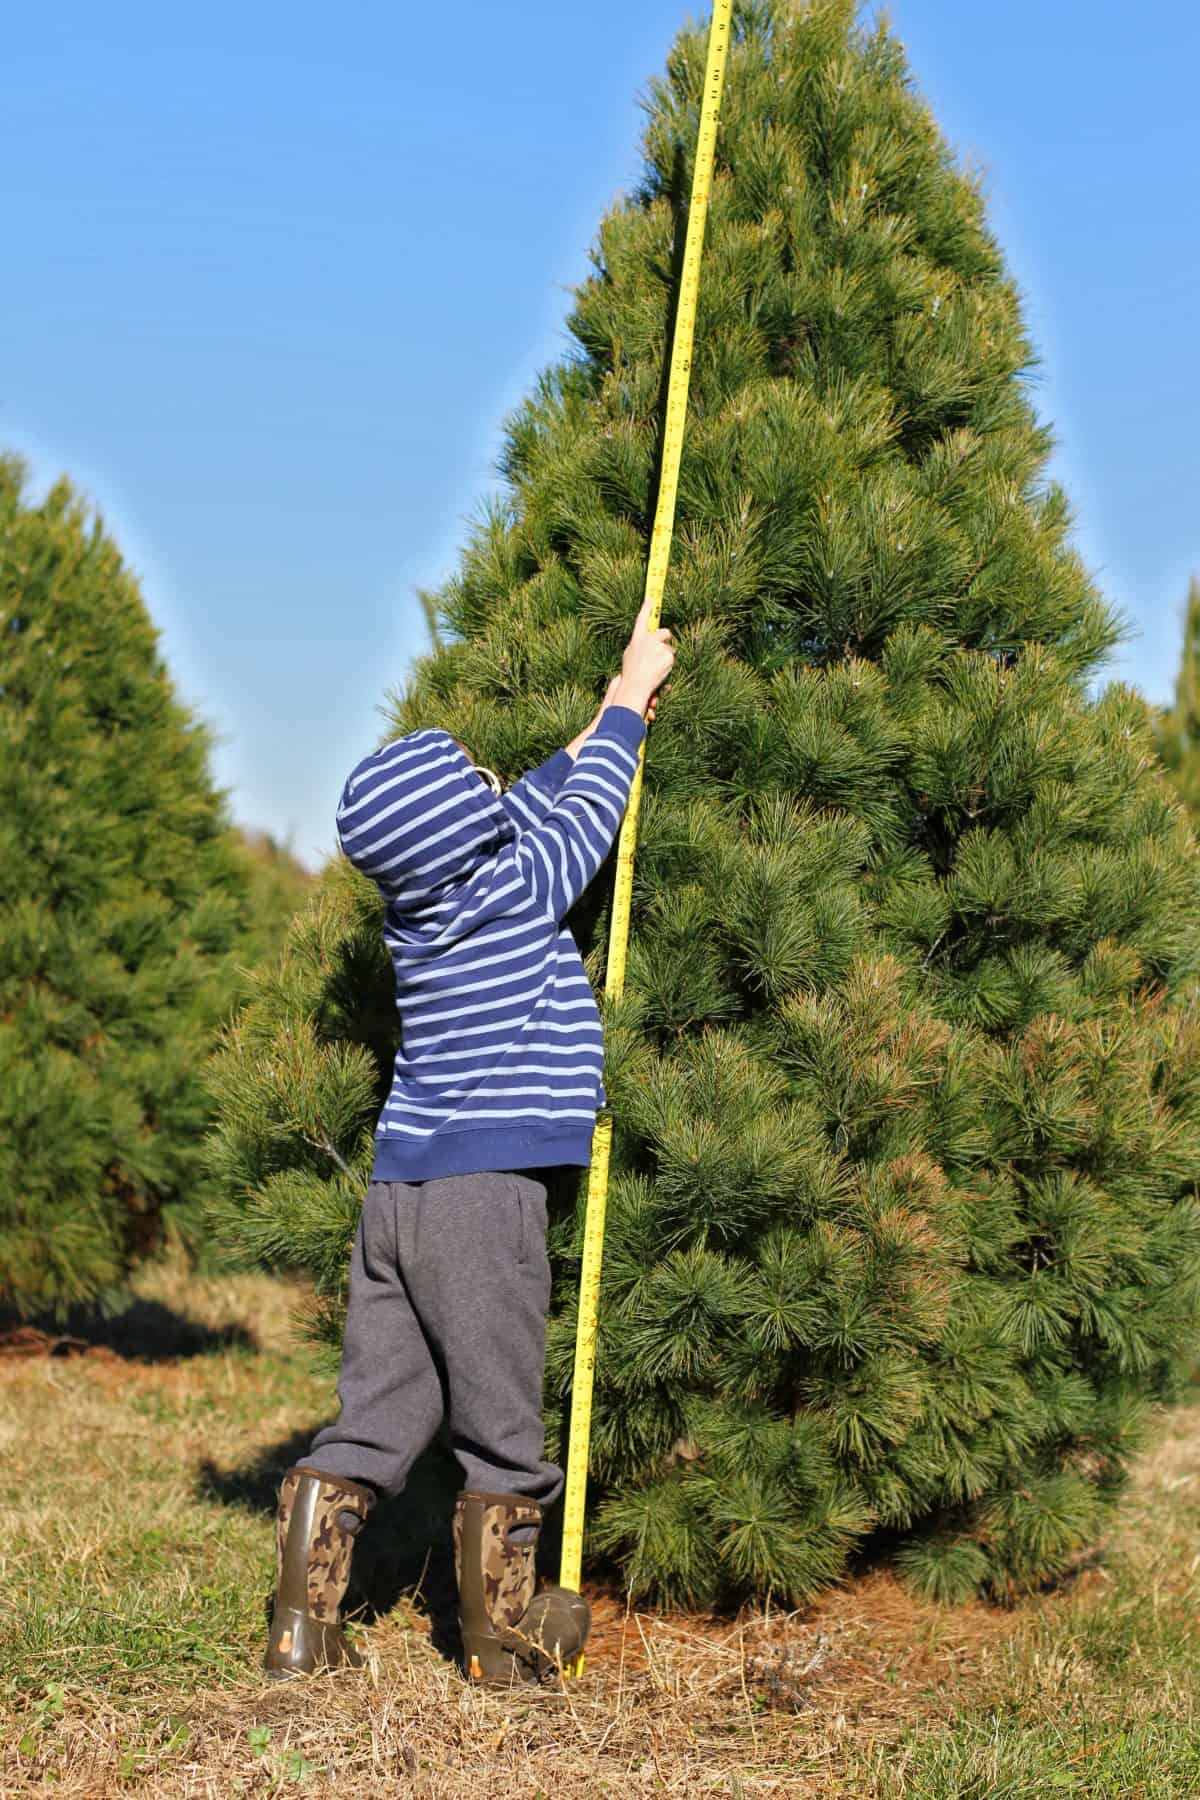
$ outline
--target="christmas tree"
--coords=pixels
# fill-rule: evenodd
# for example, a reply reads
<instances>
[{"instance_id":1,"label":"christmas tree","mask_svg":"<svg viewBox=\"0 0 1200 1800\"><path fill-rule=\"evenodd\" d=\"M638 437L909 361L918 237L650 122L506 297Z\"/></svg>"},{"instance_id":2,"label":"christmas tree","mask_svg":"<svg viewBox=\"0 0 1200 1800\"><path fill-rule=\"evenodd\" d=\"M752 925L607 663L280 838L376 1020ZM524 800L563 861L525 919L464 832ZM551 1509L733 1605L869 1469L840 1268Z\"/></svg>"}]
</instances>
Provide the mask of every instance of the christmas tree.
<instances>
[{"instance_id":1,"label":"christmas tree","mask_svg":"<svg viewBox=\"0 0 1200 1800\"><path fill-rule=\"evenodd\" d=\"M1092 1538L1194 1325L1200 1261L1198 1021L1172 998L1196 969L1197 864L1189 827L1157 770L1146 706L1120 686L1090 699L1088 686L1118 631L1069 538L1068 501L1044 471L1052 440L1028 397L1034 355L976 181L957 167L885 26L861 27L848 0L757 0L736 10L704 264L676 538L664 612L679 658L648 743L626 997L606 1012L606 1084L616 1118L593 1439L590 1549L618 1557L634 1590L692 1602L750 1593L799 1600L835 1576L867 1533L888 1534L910 1579L935 1596L1008 1589L1061 1571ZM685 29L648 97L642 186L608 214L569 319L575 345L508 422L501 496L486 512L436 603L443 637L392 700L389 736L437 723L510 779L570 739L588 721L639 606L652 508L663 374L705 53L705 30ZM216 1161L241 1249L315 1273L327 1339L337 1343L344 1272L396 1039L376 893L338 861L229 1036L214 1075L222 1107ZM558 1220L547 1403L552 1446L566 1442L583 1183L570 1178ZM611 867L570 920L600 988Z\"/></svg>"},{"instance_id":2,"label":"christmas tree","mask_svg":"<svg viewBox=\"0 0 1200 1800\"><path fill-rule=\"evenodd\" d=\"M268 831L242 829L237 834L237 848L247 876L250 893L250 924L237 945L237 961L252 967L277 951L293 916L305 905L316 879L300 862L288 846L281 843Z\"/></svg>"},{"instance_id":3,"label":"christmas tree","mask_svg":"<svg viewBox=\"0 0 1200 1800\"><path fill-rule=\"evenodd\" d=\"M1176 681L1174 705L1160 709L1155 718L1155 734L1160 755L1170 775L1171 781L1194 821L1200 819L1200 582L1194 576L1190 582L1183 623L1183 640L1180 667Z\"/></svg>"},{"instance_id":4,"label":"christmas tree","mask_svg":"<svg viewBox=\"0 0 1200 1800\"><path fill-rule=\"evenodd\" d=\"M100 524L63 481L38 505L26 499L21 464L3 457L0 470L0 1306L29 1311L91 1301L120 1286L133 1258L160 1242L168 1209L181 1229L199 1216L205 1181L203 1143L210 1105L199 1074L217 1026L237 997L237 958L279 943L283 893L250 900L249 854L236 841L208 772L208 736L176 700L135 580Z\"/></svg>"}]
</instances>

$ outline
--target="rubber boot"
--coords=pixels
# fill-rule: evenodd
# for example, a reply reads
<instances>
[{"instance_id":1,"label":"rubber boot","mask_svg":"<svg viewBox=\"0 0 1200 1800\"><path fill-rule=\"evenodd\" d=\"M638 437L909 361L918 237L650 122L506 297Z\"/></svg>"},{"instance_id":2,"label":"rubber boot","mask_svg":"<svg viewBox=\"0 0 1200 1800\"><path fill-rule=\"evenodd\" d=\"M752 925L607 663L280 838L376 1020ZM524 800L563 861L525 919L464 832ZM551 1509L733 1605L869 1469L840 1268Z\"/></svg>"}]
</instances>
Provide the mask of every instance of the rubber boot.
<instances>
[{"instance_id":1,"label":"rubber boot","mask_svg":"<svg viewBox=\"0 0 1200 1800\"><path fill-rule=\"evenodd\" d=\"M345 1665L360 1667L362 1659L340 1629L339 1610L348 1582L354 1541L376 1499L373 1490L344 1478L303 1467L292 1467L282 1480L277 1515L277 1577L273 1611L264 1666L270 1678L282 1679Z\"/></svg>"},{"instance_id":2,"label":"rubber boot","mask_svg":"<svg viewBox=\"0 0 1200 1800\"><path fill-rule=\"evenodd\" d=\"M539 1504L517 1496L473 1491L460 1494L454 1512L454 1538L465 1671L470 1679L489 1685L508 1686L516 1682L545 1683L583 1648L590 1626L590 1609L584 1596L551 1583L536 1591L536 1555L543 1517Z\"/></svg>"}]
</instances>

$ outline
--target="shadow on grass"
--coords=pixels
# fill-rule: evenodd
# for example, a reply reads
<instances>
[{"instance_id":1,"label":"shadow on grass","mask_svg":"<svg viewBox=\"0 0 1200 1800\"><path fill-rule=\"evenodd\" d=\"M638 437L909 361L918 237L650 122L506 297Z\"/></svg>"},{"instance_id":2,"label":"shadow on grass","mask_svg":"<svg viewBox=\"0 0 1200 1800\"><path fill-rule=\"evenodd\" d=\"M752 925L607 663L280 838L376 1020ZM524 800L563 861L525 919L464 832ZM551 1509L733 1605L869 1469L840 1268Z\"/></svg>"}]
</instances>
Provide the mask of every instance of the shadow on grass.
<instances>
[{"instance_id":1,"label":"shadow on grass","mask_svg":"<svg viewBox=\"0 0 1200 1800\"><path fill-rule=\"evenodd\" d=\"M0 1312L0 1339L9 1338L13 1353L67 1357L101 1349L126 1360L156 1363L209 1355L233 1349L256 1351L260 1348L256 1334L235 1321L217 1326L207 1325L152 1298L136 1298L120 1312L105 1315L92 1308L73 1307L65 1318L48 1316L19 1321Z\"/></svg>"},{"instance_id":2,"label":"shadow on grass","mask_svg":"<svg viewBox=\"0 0 1200 1800\"><path fill-rule=\"evenodd\" d=\"M433 1646L449 1661L461 1656L457 1615L457 1592L451 1536L451 1519L461 1476L453 1456L440 1444L435 1444L416 1462L403 1495L379 1501L356 1544L344 1614L368 1624L392 1612L403 1596L429 1619ZM246 1465L225 1472L208 1460L201 1465L197 1485L201 1498L269 1515L275 1512L279 1484L286 1470L309 1451L316 1424L268 1447ZM269 1612L270 1595L266 1595L263 1608Z\"/></svg>"}]
</instances>

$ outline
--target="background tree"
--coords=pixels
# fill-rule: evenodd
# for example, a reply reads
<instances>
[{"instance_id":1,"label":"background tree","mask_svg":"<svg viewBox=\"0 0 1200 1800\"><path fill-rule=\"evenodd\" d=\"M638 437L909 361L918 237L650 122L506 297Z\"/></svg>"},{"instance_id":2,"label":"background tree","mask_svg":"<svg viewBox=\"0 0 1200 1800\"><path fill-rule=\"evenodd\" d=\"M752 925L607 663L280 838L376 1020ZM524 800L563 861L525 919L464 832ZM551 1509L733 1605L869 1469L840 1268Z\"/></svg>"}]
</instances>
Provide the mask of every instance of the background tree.
<instances>
[{"instance_id":1,"label":"background tree","mask_svg":"<svg viewBox=\"0 0 1200 1800\"><path fill-rule=\"evenodd\" d=\"M1200 582L1193 576L1190 583L1183 624L1183 645L1173 707L1159 709L1155 719L1155 736L1160 755L1170 775L1171 781L1194 821L1200 821Z\"/></svg>"},{"instance_id":2,"label":"background tree","mask_svg":"<svg viewBox=\"0 0 1200 1800\"><path fill-rule=\"evenodd\" d=\"M1052 437L1028 399L1033 352L975 180L957 168L885 27L859 28L848 0L755 0L736 12L706 252L676 541L664 617L677 633L677 667L649 745L627 997L608 1015L606 1081L617 1115L593 1450L593 1547L618 1556L634 1588L681 1599L772 1592L795 1601L834 1576L864 1533L891 1531L909 1577L943 1597L1032 1581L1063 1568L1097 1530L1153 1400L1167 1393L1195 1315L1200 1240L1193 1182L1200 1159L1197 1021L1170 998L1196 965L1197 865L1186 822L1157 772L1146 707L1125 688L1087 697L1117 627L1070 542L1068 501L1044 473ZM642 592L672 291L704 63L705 32L684 30L649 95L642 185L608 214L569 321L575 345L508 422L504 483L438 600L445 636L393 698L389 735L436 722L512 776L580 730L616 661ZM373 892L338 863L230 1035L214 1073L223 1115L215 1155L241 1247L315 1272L326 1337L337 1342L344 1271L394 1047L390 980ZM556 1281L547 1410L558 1443L569 1380L580 1237L571 1181L555 1226ZM571 922L599 982L610 886L599 880Z\"/></svg>"},{"instance_id":3,"label":"background tree","mask_svg":"<svg viewBox=\"0 0 1200 1800\"><path fill-rule=\"evenodd\" d=\"M248 969L277 953L292 917L306 905L317 879L297 858L289 847L264 830L241 829L236 833L237 847L246 873L250 897L249 923L237 942L237 961Z\"/></svg>"},{"instance_id":4,"label":"background tree","mask_svg":"<svg viewBox=\"0 0 1200 1800\"><path fill-rule=\"evenodd\" d=\"M204 1180L202 1145L210 1107L198 1074L218 1023L234 1002L238 959L278 945L288 899L277 883L251 898L251 872L209 774L207 733L176 700L136 583L112 541L64 480L38 505L25 498L20 462L3 457L0 461L0 1305L27 1311L93 1300L120 1285L134 1256L158 1243L168 1208L181 1227L199 1212Z\"/></svg>"}]
</instances>

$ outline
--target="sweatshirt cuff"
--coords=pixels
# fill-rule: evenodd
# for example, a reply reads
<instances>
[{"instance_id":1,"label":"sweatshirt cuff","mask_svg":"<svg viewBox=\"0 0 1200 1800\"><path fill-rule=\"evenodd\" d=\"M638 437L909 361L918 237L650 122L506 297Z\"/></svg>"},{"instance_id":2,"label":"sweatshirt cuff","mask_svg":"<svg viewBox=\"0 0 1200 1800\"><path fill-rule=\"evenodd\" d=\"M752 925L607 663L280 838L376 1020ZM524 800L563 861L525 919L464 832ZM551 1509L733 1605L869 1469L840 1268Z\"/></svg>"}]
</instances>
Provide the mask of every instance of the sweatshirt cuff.
<instances>
[{"instance_id":1,"label":"sweatshirt cuff","mask_svg":"<svg viewBox=\"0 0 1200 1800\"><path fill-rule=\"evenodd\" d=\"M645 721L640 714L630 707L618 704L607 707L604 711L590 741L601 738L615 739L633 752L638 750L646 733Z\"/></svg>"}]
</instances>

